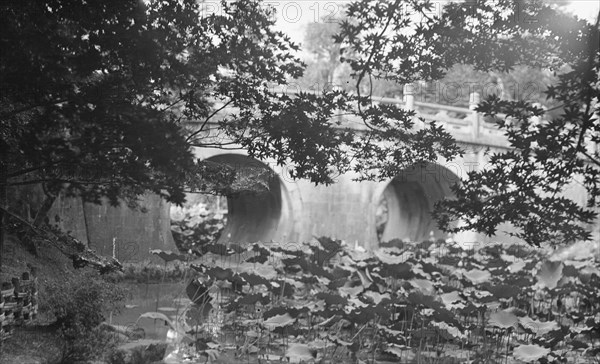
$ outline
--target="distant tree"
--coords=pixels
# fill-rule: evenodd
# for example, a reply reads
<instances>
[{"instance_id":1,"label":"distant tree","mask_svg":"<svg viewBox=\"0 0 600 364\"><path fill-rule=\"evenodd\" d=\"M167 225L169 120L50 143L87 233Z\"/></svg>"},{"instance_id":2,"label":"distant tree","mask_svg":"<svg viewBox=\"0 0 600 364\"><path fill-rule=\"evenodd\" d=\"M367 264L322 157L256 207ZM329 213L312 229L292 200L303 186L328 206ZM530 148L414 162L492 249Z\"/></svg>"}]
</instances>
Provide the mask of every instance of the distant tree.
<instances>
[{"instance_id":1,"label":"distant tree","mask_svg":"<svg viewBox=\"0 0 600 364\"><path fill-rule=\"evenodd\" d=\"M468 107L470 103L470 95L474 92L478 93L482 99L492 95L495 95L504 100L524 100L534 103L539 103L549 107L557 106L553 101L546 99L544 92L556 79L550 71L524 66L517 66L508 72L487 71L475 70L472 65L464 64L456 64L449 69L441 79L437 80L415 82L415 98L420 101L463 107Z\"/></svg>"},{"instance_id":2,"label":"distant tree","mask_svg":"<svg viewBox=\"0 0 600 364\"><path fill-rule=\"evenodd\" d=\"M343 62L340 44L335 42L334 36L340 32L340 23L344 18L341 10L341 17L335 20L325 16L320 22L311 22L306 25L303 45L303 49L310 56L305 59L307 65L305 73L298 83L304 88L320 92L334 88L353 92L355 85L350 73L351 69L347 63ZM403 85L390 81L380 79L372 80L372 84L363 86L368 88L375 96L394 97L402 94Z\"/></svg>"},{"instance_id":3,"label":"distant tree","mask_svg":"<svg viewBox=\"0 0 600 364\"><path fill-rule=\"evenodd\" d=\"M338 22L327 19L323 19L319 22L309 23L306 27L303 48L311 54L312 59L308 60L307 73L311 71L315 73L309 83L311 82L316 85L320 85L322 89L325 85L334 83L334 71L343 64L339 61L340 55L340 46L334 42L333 37L339 30Z\"/></svg>"},{"instance_id":4,"label":"distant tree","mask_svg":"<svg viewBox=\"0 0 600 364\"><path fill-rule=\"evenodd\" d=\"M418 101L429 102L468 108L470 101L470 92L478 92L482 98L494 94L502 99L513 100L525 100L554 106L545 97L544 92L548 86L557 80L548 70L524 66L517 66L509 72L484 71L476 70L470 64L456 64L447 70L441 79L429 80L420 80L414 83L415 96ZM341 61L341 45L335 42L334 36L340 32L340 22L344 19L342 11L340 19L325 18L318 22L307 23L302 47L310 55L304 59L307 65L305 73L298 83L304 88L319 91L334 86L350 92L355 86L350 74L351 70L347 63ZM370 80L363 88L375 96L390 97L398 97L403 95L403 85L384 78ZM346 58L351 50L345 49Z\"/></svg>"},{"instance_id":5,"label":"distant tree","mask_svg":"<svg viewBox=\"0 0 600 364\"><path fill-rule=\"evenodd\" d=\"M598 74L600 70L598 26L573 18L552 7L536 1L505 1L495 2L477 1L445 4L439 13L435 7L439 2L414 1L357 1L350 4L338 38L343 48L352 50L347 58L358 83L356 90L360 93L360 83L371 78L391 80L401 83L441 80L454 65L467 64L477 71L503 73L519 67L549 70L556 74L557 81L545 90L545 94L562 113L551 117L540 107L525 99L501 99L498 94L492 94L479 105L478 111L494 118L500 128L504 130L513 149L509 152L492 154L491 168L469 173L467 180L455 188L456 199L439 203L436 215L441 227L451 231L474 229L492 236L501 223L510 223L518 229L512 234L536 246L543 242L557 243L590 238L590 233L585 225L594 221L600 196L600 156L597 145L600 140L600 123L598 116L599 83ZM587 189L589 198L586 207L564 197L563 193L575 179ZM459 219L466 222L461 228L450 228L450 222ZM387 113L387 117L401 124L405 118Z\"/></svg>"}]
</instances>

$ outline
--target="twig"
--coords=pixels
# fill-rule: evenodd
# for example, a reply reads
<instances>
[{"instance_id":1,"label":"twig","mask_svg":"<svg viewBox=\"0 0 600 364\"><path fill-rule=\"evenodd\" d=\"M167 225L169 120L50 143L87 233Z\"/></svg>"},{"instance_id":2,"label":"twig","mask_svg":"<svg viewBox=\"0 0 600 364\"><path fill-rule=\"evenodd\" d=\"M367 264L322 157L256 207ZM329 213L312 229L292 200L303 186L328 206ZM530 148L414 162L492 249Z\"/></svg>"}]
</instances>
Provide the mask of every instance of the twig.
<instances>
[{"instance_id":1,"label":"twig","mask_svg":"<svg viewBox=\"0 0 600 364\"><path fill-rule=\"evenodd\" d=\"M190 141L193 137L202 132L204 128L210 119L219 112L226 108L229 105L234 101L230 100L221 107L213 111L204 121L199 130L196 131L186 138L186 143Z\"/></svg>"}]
</instances>

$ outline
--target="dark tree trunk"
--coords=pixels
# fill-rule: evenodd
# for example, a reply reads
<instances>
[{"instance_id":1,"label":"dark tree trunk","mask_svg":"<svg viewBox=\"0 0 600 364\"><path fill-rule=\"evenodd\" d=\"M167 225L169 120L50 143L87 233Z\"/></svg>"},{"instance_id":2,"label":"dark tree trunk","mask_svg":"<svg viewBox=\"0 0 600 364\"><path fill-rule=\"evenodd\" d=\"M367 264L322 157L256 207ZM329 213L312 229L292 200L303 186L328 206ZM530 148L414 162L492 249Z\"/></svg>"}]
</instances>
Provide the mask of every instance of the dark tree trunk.
<instances>
[{"instance_id":1,"label":"dark tree trunk","mask_svg":"<svg viewBox=\"0 0 600 364\"><path fill-rule=\"evenodd\" d=\"M50 190L43 185L45 196L44 202L37 212L34 220L32 224L33 228L38 228L42 226L46 221L48 213L52 207L58 196L58 192ZM30 231L26 232L22 240L22 243L29 252L35 256L38 256L37 245L36 247L34 235L36 235L34 231Z\"/></svg>"},{"instance_id":2,"label":"dark tree trunk","mask_svg":"<svg viewBox=\"0 0 600 364\"><path fill-rule=\"evenodd\" d=\"M56 199L58 194L45 188L44 187L44 191L46 196L44 201L42 205L38 211L33 222L33 226L40 227L44 223L48 213L52 207Z\"/></svg>"},{"instance_id":3,"label":"dark tree trunk","mask_svg":"<svg viewBox=\"0 0 600 364\"><path fill-rule=\"evenodd\" d=\"M7 217L4 211L7 209L7 195L6 191L7 187L7 174L5 161L0 161L0 207L1 205L0 214L0 273L2 270L2 261L4 257L4 246L6 230ZM0 280L0 284L2 283Z\"/></svg>"},{"instance_id":4,"label":"dark tree trunk","mask_svg":"<svg viewBox=\"0 0 600 364\"><path fill-rule=\"evenodd\" d=\"M85 230L87 242L87 247L91 249L92 249L93 245L91 238L89 229L89 225L86 211L85 206L86 208L86 204L83 198L80 198L82 205L82 212L85 226Z\"/></svg>"}]
</instances>

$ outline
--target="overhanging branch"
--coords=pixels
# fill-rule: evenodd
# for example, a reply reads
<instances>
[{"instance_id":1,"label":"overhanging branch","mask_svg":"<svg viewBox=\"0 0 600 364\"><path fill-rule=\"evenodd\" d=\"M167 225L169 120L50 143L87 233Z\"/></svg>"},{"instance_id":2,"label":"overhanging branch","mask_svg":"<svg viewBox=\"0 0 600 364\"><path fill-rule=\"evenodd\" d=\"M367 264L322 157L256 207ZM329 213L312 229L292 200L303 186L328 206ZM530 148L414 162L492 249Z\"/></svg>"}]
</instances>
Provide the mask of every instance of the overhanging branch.
<instances>
[{"instance_id":1,"label":"overhanging branch","mask_svg":"<svg viewBox=\"0 0 600 364\"><path fill-rule=\"evenodd\" d=\"M228 106L234 101L230 100L221 107L213 111L204 121L200 128L196 131L186 138L186 143L190 141L193 137L197 135L203 131L209 120L219 112L226 108Z\"/></svg>"}]
</instances>

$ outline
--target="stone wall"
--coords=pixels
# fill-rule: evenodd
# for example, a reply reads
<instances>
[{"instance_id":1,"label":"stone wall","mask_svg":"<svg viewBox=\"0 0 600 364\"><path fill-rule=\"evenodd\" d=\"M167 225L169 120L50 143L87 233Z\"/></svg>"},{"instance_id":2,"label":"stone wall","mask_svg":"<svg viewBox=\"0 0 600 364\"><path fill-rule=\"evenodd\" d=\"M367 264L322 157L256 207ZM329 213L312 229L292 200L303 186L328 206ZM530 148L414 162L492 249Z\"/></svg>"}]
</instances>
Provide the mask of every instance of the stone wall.
<instances>
[{"instance_id":1,"label":"stone wall","mask_svg":"<svg viewBox=\"0 0 600 364\"><path fill-rule=\"evenodd\" d=\"M152 249L159 249L177 251L170 231L169 204L155 195L146 195L142 200L142 205L148 212L133 210L125 206L113 207L106 203L99 205L88 203L83 203L81 199L61 196L56 200L48 215L50 222L69 232L77 239L87 244L92 249L104 256L112 256L114 243L114 254L118 260L131 262L148 260L154 257L148 252ZM31 221L35 218L35 213L43 203L43 190L38 186L32 187L13 188L8 192L10 210Z\"/></svg>"}]
</instances>

